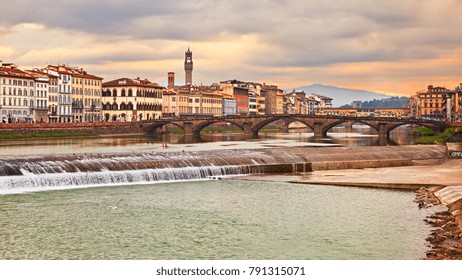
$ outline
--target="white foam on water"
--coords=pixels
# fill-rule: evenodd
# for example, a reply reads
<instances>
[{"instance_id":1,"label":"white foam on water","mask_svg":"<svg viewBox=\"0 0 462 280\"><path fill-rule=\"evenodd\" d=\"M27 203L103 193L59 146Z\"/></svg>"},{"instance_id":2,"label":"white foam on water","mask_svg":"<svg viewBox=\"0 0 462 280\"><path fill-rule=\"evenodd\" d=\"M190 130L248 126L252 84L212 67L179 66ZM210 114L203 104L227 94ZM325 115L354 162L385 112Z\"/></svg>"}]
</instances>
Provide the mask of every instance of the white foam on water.
<instances>
[{"instance_id":1,"label":"white foam on water","mask_svg":"<svg viewBox=\"0 0 462 280\"><path fill-rule=\"evenodd\" d=\"M0 195L25 193L32 192L94 187L107 186L132 185L187 181L208 180L212 178L217 178L228 177L234 175L243 175L248 173L245 166L205 166L201 167L172 168L114 171L88 172L34 174L24 170L20 170L25 175L19 176L4 176L0 177Z\"/></svg>"}]
</instances>

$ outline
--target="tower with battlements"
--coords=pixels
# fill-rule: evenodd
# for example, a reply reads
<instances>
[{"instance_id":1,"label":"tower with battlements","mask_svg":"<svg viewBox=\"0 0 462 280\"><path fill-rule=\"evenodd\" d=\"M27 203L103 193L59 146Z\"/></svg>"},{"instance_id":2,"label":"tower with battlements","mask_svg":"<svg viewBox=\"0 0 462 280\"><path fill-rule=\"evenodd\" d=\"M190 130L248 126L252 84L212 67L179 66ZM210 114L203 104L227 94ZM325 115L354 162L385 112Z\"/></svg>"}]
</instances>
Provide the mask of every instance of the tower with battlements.
<instances>
[{"instance_id":1,"label":"tower with battlements","mask_svg":"<svg viewBox=\"0 0 462 280\"><path fill-rule=\"evenodd\" d=\"M188 85L192 85L192 74L193 68L192 53L188 46L188 50L185 53L185 60L184 64L185 74L185 84Z\"/></svg>"}]
</instances>

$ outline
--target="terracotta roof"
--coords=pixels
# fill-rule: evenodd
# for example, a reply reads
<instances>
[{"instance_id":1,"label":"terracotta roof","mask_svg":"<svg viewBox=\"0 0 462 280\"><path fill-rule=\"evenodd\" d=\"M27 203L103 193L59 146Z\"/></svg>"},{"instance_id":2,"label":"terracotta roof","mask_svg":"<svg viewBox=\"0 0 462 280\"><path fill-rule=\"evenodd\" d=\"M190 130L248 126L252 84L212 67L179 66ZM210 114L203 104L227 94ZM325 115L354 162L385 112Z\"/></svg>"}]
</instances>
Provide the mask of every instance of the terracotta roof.
<instances>
[{"instance_id":1,"label":"terracotta roof","mask_svg":"<svg viewBox=\"0 0 462 280\"><path fill-rule=\"evenodd\" d=\"M101 77L96 76L91 74L85 73L84 74L78 73L77 74L73 73L72 76L75 77L91 79L95 79L102 80L104 79Z\"/></svg>"},{"instance_id":2,"label":"terracotta roof","mask_svg":"<svg viewBox=\"0 0 462 280\"><path fill-rule=\"evenodd\" d=\"M150 82L150 81L146 79L144 80L140 80L139 78L135 79L125 78L120 78L115 80L103 83L103 87L124 87L129 86L144 87L160 89L164 89L166 88L158 85L158 84Z\"/></svg>"},{"instance_id":3,"label":"terracotta roof","mask_svg":"<svg viewBox=\"0 0 462 280\"><path fill-rule=\"evenodd\" d=\"M28 79L32 79L36 78L34 76L30 74L20 70L16 68L2 67L0 67L0 76L5 76L21 78Z\"/></svg>"}]
</instances>

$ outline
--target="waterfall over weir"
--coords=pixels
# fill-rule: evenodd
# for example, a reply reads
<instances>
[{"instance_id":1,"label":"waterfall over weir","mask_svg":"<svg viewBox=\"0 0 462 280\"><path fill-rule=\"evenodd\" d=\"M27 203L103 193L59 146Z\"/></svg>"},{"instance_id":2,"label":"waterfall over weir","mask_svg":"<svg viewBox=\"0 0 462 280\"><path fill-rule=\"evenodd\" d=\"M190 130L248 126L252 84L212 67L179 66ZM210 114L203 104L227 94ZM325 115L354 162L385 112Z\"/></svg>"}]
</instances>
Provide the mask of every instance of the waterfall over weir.
<instances>
[{"instance_id":1,"label":"waterfall over weir","mask_svg":"<svg viewBox=\"0 0 462 280\"><path fill-rule=\"evenodd\" d=\"M256 174L278 174L319 170L396 166L409 165L415 160L442 159L446 157L445 147L440 146L389 146L385 147L366 147L284 148L249 150L220 150L196 152L163 152L149 153L61 155L16 157L0 157L0 194L16 193L54 189L85 187L90 186L136 184L159 182L207 179L233 175Z\"/></svg>"},{"instance_id":2,"label":"waterfall over weir","mask_svg":"<svg viewBox=\"0 0 462 280\"><path fill-rule=\"evenodd\" d=\"M16 193L55 189L109 185L115 185L207 179L233 175L292 172L294 168L301 170L300 164L304 165L300 157L292 155L280 155L276 156L260 151L235 151L191 152L136 154L126 154L60 155L39 157L35 156L16 158L8 157L0 158L0 194Z\"/></svg>"}]
</instances>

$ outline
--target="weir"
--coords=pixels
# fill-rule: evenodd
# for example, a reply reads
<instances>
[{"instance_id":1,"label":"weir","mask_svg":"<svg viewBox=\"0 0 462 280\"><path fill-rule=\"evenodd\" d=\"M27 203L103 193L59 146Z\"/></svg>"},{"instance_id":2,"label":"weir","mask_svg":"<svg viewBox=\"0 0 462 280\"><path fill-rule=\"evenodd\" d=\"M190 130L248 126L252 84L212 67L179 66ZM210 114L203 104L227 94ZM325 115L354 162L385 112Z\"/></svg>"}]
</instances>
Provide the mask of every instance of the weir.
<instances>
[{"instance_id":1,"label":"weir","mask_svg":"<svg viewBox=\"0 0 462 280\"><path fill-rule=\"evenodd\" d=\"M43 156L13 157L0 157L0 194L13 193L25 191L106 185L114 185L207 179L233 175L258 174L279 174L320 170L396 166L411 165L413 160L445 158L445 148L440 146L391 146L389 147L368 147L366 150L362 147L295 148L262 149L256 150L228 150L197 152L164 152L132 154L92 154Z\"/></svg>"},{"instance_id":2,"label":"weir","mask_svg":"<svg viewBox=\"0 0 462 280\"><path fill-rule=\"evenodd\" d=\"M40 157L35 156L16 158L0 158L0 193L10 193L54 188L124 184L194 180L214 178L220 178L224 176L269 173L284 173L309 171L308 164L298 157L288 156L276 157L264 153L248 151L244 154L238 150L231 153L224 151L216 151L212 153L183 152L177 153L128 154L78 155L67 155Z\"/></svg>"}]
</instances>

